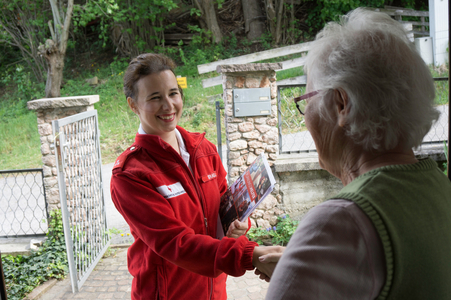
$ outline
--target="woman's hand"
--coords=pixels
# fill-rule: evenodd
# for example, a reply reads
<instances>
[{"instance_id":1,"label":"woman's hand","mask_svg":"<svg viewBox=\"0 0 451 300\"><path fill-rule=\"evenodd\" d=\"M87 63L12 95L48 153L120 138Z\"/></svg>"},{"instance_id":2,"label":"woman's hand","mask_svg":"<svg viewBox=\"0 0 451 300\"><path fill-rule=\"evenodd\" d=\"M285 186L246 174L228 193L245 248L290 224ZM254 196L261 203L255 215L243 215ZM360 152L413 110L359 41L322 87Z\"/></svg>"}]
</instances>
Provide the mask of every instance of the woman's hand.
<instances>
[{"instance_id":1,"label":"woman's hand","mask_svg":"<svg viewBox=\"0 0 451 300\"><path fill-rule=\"evenodd\" d=\"M268 282L269 282L274 270L284 251L286 247L278 246L270 246L268 247L255 247L253 254L253 264L255 268L256 266L255 274L259 276L259 278Z\"/></svg>"},{"instance_id":2,"label":"woman's hand","mask_svg":"<svg viewBox=\"0 0 451 300\"><path fill-rule=\"evenodd\" d=\"M247 232L248 228L248 222L247 218L244 222L241 222L237 219L231 224L227 232L226 236L229 237L233 238L237 238L243 235Z\"/></svg>"}]
</instances>

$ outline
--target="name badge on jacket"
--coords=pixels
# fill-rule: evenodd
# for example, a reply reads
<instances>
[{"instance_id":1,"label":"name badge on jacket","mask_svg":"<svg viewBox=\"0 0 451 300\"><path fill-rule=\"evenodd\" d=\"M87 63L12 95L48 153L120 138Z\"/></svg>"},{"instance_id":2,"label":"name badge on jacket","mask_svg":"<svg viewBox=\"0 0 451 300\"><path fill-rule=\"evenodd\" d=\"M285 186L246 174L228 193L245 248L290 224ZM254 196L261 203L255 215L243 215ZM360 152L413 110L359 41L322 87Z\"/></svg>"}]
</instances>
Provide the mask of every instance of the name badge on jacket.
<instances>
[{"instance_id":1,"label":"name badge on jacket","mask_svg":"<svg viewBox=\"0 0 451 300\"><path fill-rule=\"evenodd\" d=\"M183 187L180 182L178 182L171 185L164 185L156 188L161 195L166 199L172 198L186 193Z\"/></svg>"}]
</instances>

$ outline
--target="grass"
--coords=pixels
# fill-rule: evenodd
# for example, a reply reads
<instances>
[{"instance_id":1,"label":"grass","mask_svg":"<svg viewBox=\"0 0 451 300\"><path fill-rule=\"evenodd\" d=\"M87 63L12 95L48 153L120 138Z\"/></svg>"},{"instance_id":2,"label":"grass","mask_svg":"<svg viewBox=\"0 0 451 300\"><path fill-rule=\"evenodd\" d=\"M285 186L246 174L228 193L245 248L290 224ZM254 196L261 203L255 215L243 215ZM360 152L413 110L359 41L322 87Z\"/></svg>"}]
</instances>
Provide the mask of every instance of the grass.
<instances>
[{"instance_id":1,"label":"grass","mask_svg":"<svg viewBox=\"0 0 451 300\"><path fill-rule=\"evenodd\" d=\"M6 170L11 169L18 169L37 168L42 166L40 147L40 138L37 129L36 115L32 112L29 112L23 115L8 119L8 122L0 122L0 169Z\"/></svg>"}]
</instances>

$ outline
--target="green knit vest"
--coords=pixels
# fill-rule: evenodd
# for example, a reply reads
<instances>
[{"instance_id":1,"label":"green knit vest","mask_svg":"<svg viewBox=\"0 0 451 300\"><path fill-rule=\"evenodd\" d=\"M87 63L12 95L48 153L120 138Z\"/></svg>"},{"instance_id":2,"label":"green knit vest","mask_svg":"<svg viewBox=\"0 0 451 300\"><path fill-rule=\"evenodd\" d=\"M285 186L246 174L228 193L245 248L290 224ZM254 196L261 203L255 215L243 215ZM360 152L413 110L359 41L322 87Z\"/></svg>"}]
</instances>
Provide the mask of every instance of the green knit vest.
<instances>
[{"instance_id":1,"label":"green knit vest","mask_svg":"<svg viewBox=\"0 0 451 300\"><path fill-rule=\"evenodd\" d=\"M451 299L451 183L437 167L436 163L431 159L424 159L415 164L407 165L397 165L382 167L363 174L344 187L333 199L347 199L356 203L372 221L379 235L385 252L386 268L386 281L377 299L406 299L410 300L419 299L445 300Z\"/></svg>"}]
</instances>

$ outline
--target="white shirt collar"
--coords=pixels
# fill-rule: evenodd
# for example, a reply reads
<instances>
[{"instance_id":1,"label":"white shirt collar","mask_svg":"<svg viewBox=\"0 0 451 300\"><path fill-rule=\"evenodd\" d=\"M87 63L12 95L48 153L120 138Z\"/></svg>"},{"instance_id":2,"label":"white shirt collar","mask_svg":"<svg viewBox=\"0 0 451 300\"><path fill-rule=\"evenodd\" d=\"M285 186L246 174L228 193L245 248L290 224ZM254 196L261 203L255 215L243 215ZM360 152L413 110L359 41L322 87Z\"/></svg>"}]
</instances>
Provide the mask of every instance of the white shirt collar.
<instances>
[{"instance_id":1,"label":"white shirt collar","mask_svg":"<svg viewBox=\"0 0 451 300\"><path fill-rule=\"evenodd\" d=\"M139 126L138 133L141 134L147 134L143 129L141 123Z\"/></svg>"},{"instance_id":2,"label":"white shirt collar","mask_svg":"<svg viewBox=\"0 0 451 300\"><path fill-rule=\"evenodd\" d=\"M183 160L184 160L188 167L190 167L190 163L189 162L190 158L190 154L187 152L185 144L183 139L180 133L176 128L175 130L176 136L179 144L180 154Z\"/></svg>"}]
</instances>

